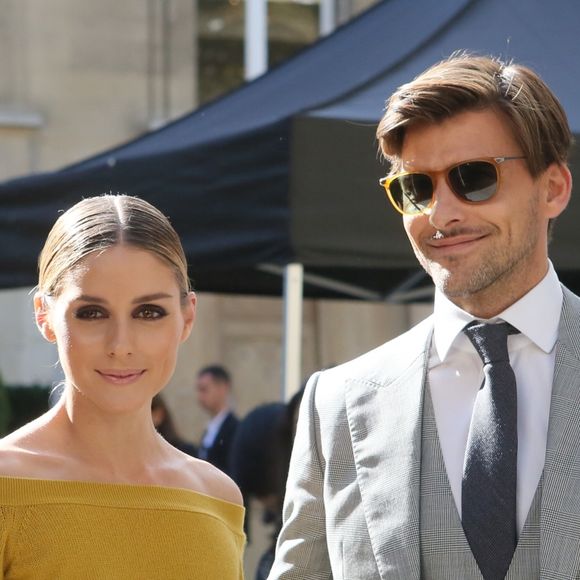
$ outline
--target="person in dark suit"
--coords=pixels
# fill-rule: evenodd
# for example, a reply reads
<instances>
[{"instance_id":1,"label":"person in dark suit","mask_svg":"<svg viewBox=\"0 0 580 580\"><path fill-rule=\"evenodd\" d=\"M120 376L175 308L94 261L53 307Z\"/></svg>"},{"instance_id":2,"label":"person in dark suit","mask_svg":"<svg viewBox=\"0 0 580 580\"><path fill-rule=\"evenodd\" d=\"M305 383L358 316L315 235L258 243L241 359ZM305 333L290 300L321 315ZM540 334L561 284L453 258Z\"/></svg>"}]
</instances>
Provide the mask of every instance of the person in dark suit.
<instances>
[{"instance_id":1,"label":"person in dark suit","mask_svg":"<svg viewBox=\"0 0 580 580\"><path fill-rule=\"evenodd\" d=\"M222 365L211 365L203 368L198 374L196 387L198 403L211 417L200 442L198 455L200 459L204 459L229 475L230 471L230 454L233 439L240 421L231 409L231 395L232 383L230 374Z\"/></svg>"},{"instance_id":2,"label":"person in dark suit","mask_svg":"<svg viewBox=\"0 0 580 580\"><path fill-rule=\"evenodd\" d=\"M266 580L271 568L274 558L276 542L282 523L282 506L285 485L293 442L298 409L305 388L303 387L286 403L277 402L262 404L248 413L241 421L234 440L231 457L232 477L242 492L246 509L246 532L248 543L252 543L252 538L248 515L253 506L250 500L255 497L262 506L262 522L273 526L272 541L260 558L257 566L254 580Z\"/></svg>"}]
</instances>

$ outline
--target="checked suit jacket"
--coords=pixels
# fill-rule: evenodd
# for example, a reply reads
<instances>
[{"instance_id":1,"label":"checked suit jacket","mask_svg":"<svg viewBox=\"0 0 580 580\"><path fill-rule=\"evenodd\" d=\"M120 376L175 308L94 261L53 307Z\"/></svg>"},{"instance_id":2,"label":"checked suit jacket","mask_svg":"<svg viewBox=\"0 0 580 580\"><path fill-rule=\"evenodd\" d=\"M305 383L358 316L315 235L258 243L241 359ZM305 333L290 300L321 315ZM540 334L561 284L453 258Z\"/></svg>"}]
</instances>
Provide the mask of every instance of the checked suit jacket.
<instances>
[{"instance_id":1,"label":"checked suit jacket","mask_svg":"<svg viewBox=\"0 0 580 580\"><path fill-rule=\"evenodd\" d=\"M422 410L433 323L430 317L403 335L348 363L314 375L309 381L303 398L286 491L283 528L279 537L276 559L268 580L357 580L376 579L421 580L419 501L420 497ZM565 288L558 336L540 512L540 576L542 580L580 578L580 299ZM449 579L461 579L461 571L449 570Z\"/></svg>"}]
</instances>

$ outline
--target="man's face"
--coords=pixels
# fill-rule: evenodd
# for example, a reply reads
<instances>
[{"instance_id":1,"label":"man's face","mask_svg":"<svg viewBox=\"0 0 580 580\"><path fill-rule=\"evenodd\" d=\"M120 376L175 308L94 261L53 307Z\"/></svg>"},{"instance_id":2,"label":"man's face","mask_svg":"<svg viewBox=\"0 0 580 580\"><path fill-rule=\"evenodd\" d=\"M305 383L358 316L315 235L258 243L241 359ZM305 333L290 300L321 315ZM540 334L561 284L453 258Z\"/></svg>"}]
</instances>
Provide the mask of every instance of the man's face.
<instances>
[{"instance_id":1,"label":"man's face","mask_svg":"<svg viewBox=\"0 0 580 580\"><path fill-rule=\"evenodd\" d=\"M200 406L212 416L214 416L227 406L228 398L228 385L220 381L216 380L211 373L204 373L199 376L197 380L197 399Z\"/></svg>"},{"instance_id":2,"label":"man's face","mask_svg":"<svg viewBox=\"0 0 580 580\"><path fill-rule=\"evenodd\" d=\"M490 200L476 204L464 203L452 192L442 175L435 184L435 201L430 215L404 216L404 226L419 262L431 276L436 286L458 306L478 316L491 317L513 303L540 281L547 271L547 221L561 212L566 204L556 210L548 200L553 187L550 168L536 179L531 178L525 160L511 160L501 163L499 188ZM441 170L461 161L488 157L523 156L503 114L490 110L463 112L438 124L420 124L410 128L406 134L401 155L405 170L424 171Z\"/></svg>"}]
</instances>

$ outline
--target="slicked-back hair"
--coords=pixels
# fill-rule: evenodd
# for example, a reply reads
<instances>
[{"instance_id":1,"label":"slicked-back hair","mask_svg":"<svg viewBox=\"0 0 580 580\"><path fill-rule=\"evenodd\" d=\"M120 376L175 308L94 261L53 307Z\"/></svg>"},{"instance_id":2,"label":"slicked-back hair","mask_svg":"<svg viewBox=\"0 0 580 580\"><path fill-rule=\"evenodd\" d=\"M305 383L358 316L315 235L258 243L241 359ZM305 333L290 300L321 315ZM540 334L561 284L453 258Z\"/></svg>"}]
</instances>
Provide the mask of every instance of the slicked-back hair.
<instances>
[{"instance_id":1,"label":"slicked-back hair","mask_svg":"<svg viewBox=\"0 0 580 580\"><path fill-rule=\"evenodd\" d=\"M96 251L103 251L113 246L123 244L148 251L163 261L174 271L183 299L190 290L186 258L179 238L169 221L159 210L146 201L136 197L124 195L103 195L83 199L61 215L54 224L48 236L39 258L39 292L48 296L57 296L65 276L75 268L85 257Z\"/></svg>"}]
</instances>

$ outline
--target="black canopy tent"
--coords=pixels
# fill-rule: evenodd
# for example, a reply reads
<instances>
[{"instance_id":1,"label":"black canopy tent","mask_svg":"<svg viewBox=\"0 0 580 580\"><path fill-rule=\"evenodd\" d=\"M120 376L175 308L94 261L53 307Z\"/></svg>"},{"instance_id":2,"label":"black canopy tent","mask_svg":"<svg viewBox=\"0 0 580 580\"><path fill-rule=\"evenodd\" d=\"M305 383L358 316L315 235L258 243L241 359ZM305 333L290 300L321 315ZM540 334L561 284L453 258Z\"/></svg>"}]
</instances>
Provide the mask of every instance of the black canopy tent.
<instances>
[{"instance_id":1,"label":"black canopy tent","mask_svg":"<svg viewBox=\"0 0 580 580\"><path fill-rule=\"evenodd\" d=\"M321 162L310 156L294 180L294 133L303 125L295 126L297 116L365 86L446 27L468 3L463 0L448 1L443 8L424 0L409 5L402 0L390 0L379 5L263 77L169 125L126 144L59 171L13 180L0 185L0 235L3 249L0 256L0 288L35 284L35 260L45 235L58 212L84 196L111 191L138 195L153 202L170 216L183 241L198 290L261 294L281 294L280 278L271 274L289 262L302 262L306 269L306 295L353 295L353 290L336 282L364 288L357 296L377 298L417 268L395 217L390 212L376 181L384 171L377 162L373 134L385 95L376 103L373 121L360 125L345 124L354 131L347 139L350 147L356 141L360 146L356 178L347 177L348 191L331 191L332 202L316 217L310 207L301 207L293 197L304 175L316 176L318 170L343 172L338 156L327 165L326 156L333 152L320 150ZM385 36L385 26L402 31L408 18L417 19L412 40L392 46ZM302 222L320 220L314 239L302 244ZM343 217L340 229L328 229L328 222ZM363 208L360 218L353 215L353 208ZM312 200L302 195L308 206Z\"/></svg>"},{"instance_id":2,"label":"black canopy tent","mask_svg":"<svg viewBox=\"0 0 580 580\"><path fill-rule=\"evenodd\" d=\"M204 291L280 295L280 277L273 275L291 261L304 264L307 296L349 296L384 299L423 280L396 214L389 207L376 181L387 170L378 160L374 131L387 95L434 62L461 48L499 55L531 65L541 73L562 100L575 133L580 135L580 78L577 74L580 50L576 37L580 6L573 0L448 0L444 2L385 0L337 31L255 81L152 133L59 171L25 177L0 184L0 289L35 284L37 254L57 212L84 196L113 191L138 195L152 202L169 215L183 240L197 289ZM580 270L574 252L578 236L575 216L580 214L579 202L575 199L570 210L560 219L551 253L563 280L573 288L580 287Z\"/></svg>"}]
</instances>

